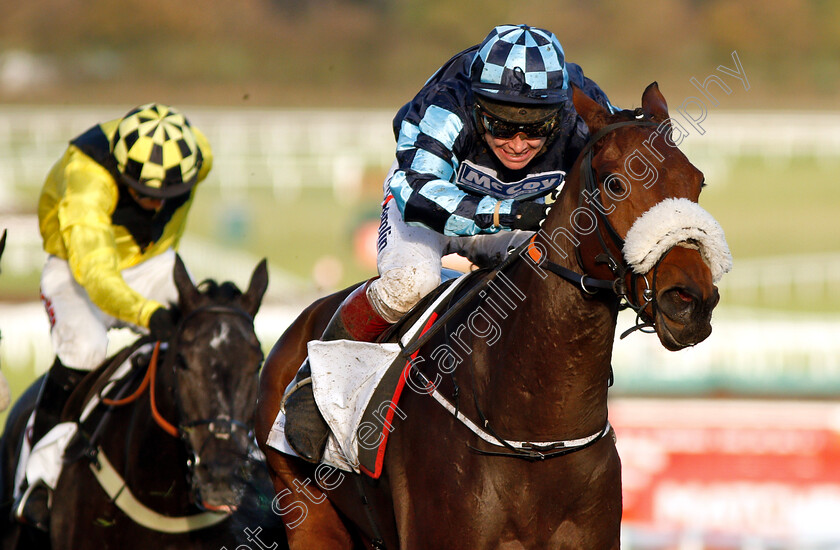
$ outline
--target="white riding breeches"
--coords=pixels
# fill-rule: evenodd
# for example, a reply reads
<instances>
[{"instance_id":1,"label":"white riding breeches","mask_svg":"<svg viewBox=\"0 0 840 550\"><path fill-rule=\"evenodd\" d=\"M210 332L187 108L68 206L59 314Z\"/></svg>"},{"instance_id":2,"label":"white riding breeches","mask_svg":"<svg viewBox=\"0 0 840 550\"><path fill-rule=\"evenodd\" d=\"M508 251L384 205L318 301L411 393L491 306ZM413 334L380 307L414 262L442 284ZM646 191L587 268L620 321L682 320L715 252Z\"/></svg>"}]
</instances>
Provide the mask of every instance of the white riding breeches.
<instances>
[{"instance_id":1,"label":"white riding breeches","mask_svg":"<svg viewBox=\"0 0 840 550\"><path fill-rule=\"evenodd\" d=\"M396 322L418 302L441 283L442 256L452 253L457 253L482 266L503 260L511 247L516 247L532 236L534 232L522 231L501 231L497 233L472 236L447 236L425 227L407 224L403 219L394 199L390 195L390 180L397 166L395 161L384 182L384 200L377 246L377 267L380 277L372 282L367 289L367 297L380 315L388 322Z\"/></svg>"},{"instance_id":2,"label":"white riding breeches","mask_svg":"<svg viewBox=\"0 0 840 550\"><path fill-rule=\"evenodd\" d=\"M139 333L146 333L147 329L119 320L103 312L90 300L86 291L75 281L67 261L51 255L47 259L41 278L41 298L51 323L51 338L55 353L66 367L79 370L92 370L101 364L107 355L108 330L115 328L129 328ZM122 276L128 285L144 297L164 304L177 303L178 293L174 283L173 272L176 254L173 250L169 250L142 263L122 271Z\"/></svg>"}]
</instances>

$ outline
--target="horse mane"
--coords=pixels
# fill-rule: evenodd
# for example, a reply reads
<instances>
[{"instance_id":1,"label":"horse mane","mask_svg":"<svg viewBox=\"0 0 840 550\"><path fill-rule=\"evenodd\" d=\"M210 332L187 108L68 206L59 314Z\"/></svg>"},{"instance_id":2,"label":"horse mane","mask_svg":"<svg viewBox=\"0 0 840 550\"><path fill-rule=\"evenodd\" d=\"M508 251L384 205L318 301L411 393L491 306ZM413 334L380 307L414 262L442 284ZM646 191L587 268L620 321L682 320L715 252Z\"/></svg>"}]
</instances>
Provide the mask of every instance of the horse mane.
<instances>
[{"instance_id":1,"label":"horse mane","mask_svg":"<svg viewBox=\"0 0 840 550\"><path fill-rule=\"evenodd\" d=\"M206 279L196 286L202 294L217 301L231 301L237 298L243 294L241 290L233 283L228 281L220 284L212 279Z\"/></svg>"},{"instance_id":2,"label":"horse mane","mask_svg":"<svg viewBox=\"0 0 840 550\"><path fill-rule=\"evenodd\" d=\"M621 117L621 120L630 120L642 118L649 118L643 112L641 107L633 109L623 109L613 113L613 116Z\"/></svg>"}]
</instances>

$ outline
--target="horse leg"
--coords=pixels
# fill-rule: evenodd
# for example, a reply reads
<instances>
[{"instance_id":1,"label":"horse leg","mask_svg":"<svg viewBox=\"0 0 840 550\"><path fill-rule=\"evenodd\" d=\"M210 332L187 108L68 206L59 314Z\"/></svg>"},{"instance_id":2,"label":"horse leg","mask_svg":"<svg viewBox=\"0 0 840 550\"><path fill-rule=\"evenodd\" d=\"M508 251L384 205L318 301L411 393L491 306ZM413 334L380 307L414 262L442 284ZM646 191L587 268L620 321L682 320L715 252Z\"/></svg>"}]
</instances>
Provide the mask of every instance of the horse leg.
<instances>
[{"instance_id":1,"label":"horse leg","mask_svg":"<svg viewBox=\"0 0 840 550\"><path fill-rule=\"evenodd\" d=\"M47 534L22 525L13 519L11 513L13 503L14 481L25 429L36 400L40 385L40 377L21 396L9 412L0 442L0 550L33 550L50 548Z\"/></svg>"},{"instance_id":2,"label":"horse leg","mask_svg":"<svg viewBox=\"0 0 840 550\"><path fill-rule=\"evenodd\" d=\"M282 517L285 525L287 538L290 550L306 550L314 548L321 548L333 550L351 550L355 549L353 537L336 509L317 484L313 466L275 451L270 451L266 456L276 494L272 503L272 511Z\"/></svg>"},{"instance_id":3,"label":"horse leg","mask_svg":"<svg viewBox=\"0 0 840 550\"><path fill-rule=\"evenodd\" d=\"M335 310L350 290L346 290L318 301L305 310L292 324L278 341L265 361L261 374L259 400L255 424L255 431L258 443L265 456L276 493L272 505L272 511L281 516L285 525L290 550L309 550L315 548L350 550L354 548L353 538L336 509L321 490L316 482L314 466L293 457L282 454L267 445L268 436L279 409L284 390L305 358L307 340L318 339Z\"/></svg>"},{"instance_id":4,"label":"horse leg","mask_svg":"<svg viewBox=\"0 0 840 550\"><path fill-rule=\"evenodd\" d=\"M354 548L352 537L335 508L320 489L315 480L315 466L283 454L267 446L266 441L271 424L279 409L279 398L266 408L271 409L266 415L261 408L256 427L256 432L260 447L266 459L275 492L271 505L272 511L283 519L290 550L307 550L315 548L350 550ZM264 421L270 417L271 421Z\"/></svg>"}]
</instances>

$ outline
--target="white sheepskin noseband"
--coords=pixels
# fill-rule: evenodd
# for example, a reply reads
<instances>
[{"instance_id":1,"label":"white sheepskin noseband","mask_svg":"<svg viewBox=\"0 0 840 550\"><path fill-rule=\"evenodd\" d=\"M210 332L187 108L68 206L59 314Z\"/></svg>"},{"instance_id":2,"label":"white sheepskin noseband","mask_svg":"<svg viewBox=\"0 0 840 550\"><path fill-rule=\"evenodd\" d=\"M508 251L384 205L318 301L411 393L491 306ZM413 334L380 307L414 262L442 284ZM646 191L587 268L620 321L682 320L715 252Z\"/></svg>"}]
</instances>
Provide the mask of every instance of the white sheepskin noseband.
<instances>
[{"instance_id":1,"label":"white sheepskin noseband","mask_svg":"<svg viewBox=\"0 0 840 550\"><path fill-rule=\"evenodd\" d=\"M662 201L651 208L636 220L628 232L625 241L623 252L625 258L635 273L644 274L651 270L663 255L674 246L679 246L697 249L710 270L714 282L718 282L723 275L732 269L732 258L721 226L710 214L696 203L684 198L670 198Z\"/></svg>"}]
</instances>

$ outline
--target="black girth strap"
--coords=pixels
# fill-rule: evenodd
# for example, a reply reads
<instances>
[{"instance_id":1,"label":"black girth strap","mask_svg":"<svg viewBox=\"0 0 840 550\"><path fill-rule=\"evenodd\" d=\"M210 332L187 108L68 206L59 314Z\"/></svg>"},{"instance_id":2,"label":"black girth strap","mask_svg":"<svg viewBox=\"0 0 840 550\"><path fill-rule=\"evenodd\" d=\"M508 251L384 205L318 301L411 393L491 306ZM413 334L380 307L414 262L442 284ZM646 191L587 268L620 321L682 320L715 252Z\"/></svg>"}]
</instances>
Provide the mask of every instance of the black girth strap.
<instances>
[{"instance_id":1,"label":"black girth strap","mask_svg":"<svg viewBox=\"0 0 840 550\"><path fill-rule=\"evenodd\" d=\"M365 490L364 481L361 475L352 475L356 483L357 489L361 498L362 505L364 509L366 517L371 528L372 535L371 546L373 550L387 550L383 537Z\"/></svg>"}]
</instances>

